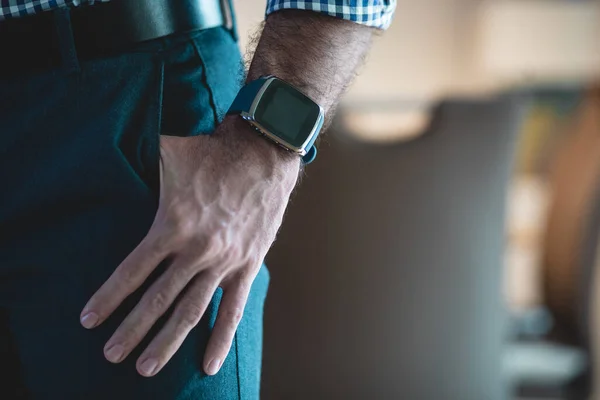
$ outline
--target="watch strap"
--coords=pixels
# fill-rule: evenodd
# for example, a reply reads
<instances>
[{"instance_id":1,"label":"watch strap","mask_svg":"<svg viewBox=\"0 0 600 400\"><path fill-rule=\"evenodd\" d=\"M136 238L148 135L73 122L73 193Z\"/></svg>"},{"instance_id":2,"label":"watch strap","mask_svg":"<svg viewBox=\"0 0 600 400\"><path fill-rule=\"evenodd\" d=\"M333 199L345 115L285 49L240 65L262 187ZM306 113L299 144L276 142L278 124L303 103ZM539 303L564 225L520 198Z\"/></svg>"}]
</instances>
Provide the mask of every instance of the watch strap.
<instances>
[{"instance_id":1,"label":"watch strap","mask_svg":"<svg viewBox=\"0 0 600 400\"><path fill-rule=\"evenodd\" d=\"M268 76L259 78L247 84L241 88L229 109L227 114L234 114L238 115L243 112L249 112L255 99L267 80L272 78ZM316 158L317 150L314 144L317 136L314 136L307 146L307 153L302 158L303 164L309 164Z\"/></svg>"},{"instance_id":2,"label":"watch strap","mask_svg":"<svg viewBox=\"0 0 600 400\"><path fill-rule=\"evenodd\" d=\"M253 102L261 89L269 78L267 77L262 77L251 82L247 84L241 88L229 109L227 114L239 114L242 112L249 112Z\"/></svg>"}]
</instances>

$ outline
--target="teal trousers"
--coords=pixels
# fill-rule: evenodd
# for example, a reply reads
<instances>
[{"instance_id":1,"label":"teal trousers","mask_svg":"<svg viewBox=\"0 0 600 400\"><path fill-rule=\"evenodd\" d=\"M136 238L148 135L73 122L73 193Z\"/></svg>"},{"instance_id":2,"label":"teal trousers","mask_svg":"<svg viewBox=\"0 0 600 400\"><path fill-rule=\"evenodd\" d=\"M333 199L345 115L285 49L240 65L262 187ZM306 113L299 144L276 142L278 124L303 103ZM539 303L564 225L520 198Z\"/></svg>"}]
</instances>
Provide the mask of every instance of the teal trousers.
<instances>
[{"instance_id":1,"label":"teal trousers","mask_svg":"<svg viewBox=\"0 0 600 400\"><path fill-rule=\"evenodd\" d=\"M202 373L202 356L219 306L220 290L216 292L209 310L167 366L154 378L139 377L134 366L136 359L164 320L124 362L115 366L104 359L103 346L151 282L130 297L106 323L89 332L80 326L78 318L84 304L147 233L156 212L159 190L159 134L180 135L211 134L227 110L242 82L242 62L234 34L222 27L157 40L96 59L81 61L69 37L60 37L64 62L59 68L0 76L0 399L94 399L111 400L130 399L201 400L258 399L259 391L262 336L262 312L269 276L264 266L255 282L235 340L221 371L211 378ZM67 17L57 31L69 33L70 26Z\"/></svg>"}]
</instances>

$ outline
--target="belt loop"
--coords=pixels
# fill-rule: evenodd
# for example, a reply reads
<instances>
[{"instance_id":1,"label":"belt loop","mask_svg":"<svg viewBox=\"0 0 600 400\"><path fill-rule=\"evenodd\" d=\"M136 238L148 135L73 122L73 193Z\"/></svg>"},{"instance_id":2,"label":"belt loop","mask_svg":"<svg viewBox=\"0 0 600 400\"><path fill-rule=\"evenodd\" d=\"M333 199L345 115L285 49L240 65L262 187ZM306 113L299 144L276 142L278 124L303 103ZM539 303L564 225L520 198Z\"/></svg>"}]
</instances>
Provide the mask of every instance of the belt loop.
<instances>
[{"instance_id":1,"label":"belt loop","mask_svg":"<svg viewBox=\"0 0 600 400\"><path fill-rule=\"evenodd\" d=\"M63 67L68 74L80 72L80 67L74 39L70 15L70 9L66 7L54 10L54 18L57 40L60 51Z\"/></svg>"}]
</instances>

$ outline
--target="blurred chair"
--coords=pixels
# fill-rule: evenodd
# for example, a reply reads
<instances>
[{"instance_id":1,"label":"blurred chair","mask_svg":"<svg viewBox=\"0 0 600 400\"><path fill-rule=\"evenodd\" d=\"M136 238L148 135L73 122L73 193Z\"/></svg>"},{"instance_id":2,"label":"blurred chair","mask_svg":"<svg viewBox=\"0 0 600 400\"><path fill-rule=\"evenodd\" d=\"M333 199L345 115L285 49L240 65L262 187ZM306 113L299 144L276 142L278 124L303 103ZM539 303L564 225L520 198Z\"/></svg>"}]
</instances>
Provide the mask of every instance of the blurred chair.
<instances>
[{"instance_id":1,"label":"blurred chair","mask_svg":"<svg viewBox=\"0 0 600 400\"><path fill-rule=\"evenodd\" d=\"M266 309L263 396L267 400L321 399L494 400L507 399L509 391L503 375L502 362L507 320L502 299L505 200L516 136L527 101L526 96L514 95L478 101L456 100L443 102L435 111L433 122L425 134L408 143L385 146L355 142L335 127L321 145L319 159L309 168L301 189L293 197L284 227L267 259L273 277Z\"/></svg>"},{"instance_id":2,"label":"blurred chair","mask_svg":"<svg viewBox=\"0 0 600 400\"><path fill-rule=\"evenodd\" d=\"M600 364L600 320L594 316L600 312L600 282L598 271L600 267L600 87L589 91L583 100L580 109L555 161L551 182L552 197L544 247L544 260L543 273L545 302L552 314L555 323L551 338L556 342L577 347L592 357L587 373L575 380L565 392L570 399L587 399L595 367Z\"/></svg>"}]
</instances>

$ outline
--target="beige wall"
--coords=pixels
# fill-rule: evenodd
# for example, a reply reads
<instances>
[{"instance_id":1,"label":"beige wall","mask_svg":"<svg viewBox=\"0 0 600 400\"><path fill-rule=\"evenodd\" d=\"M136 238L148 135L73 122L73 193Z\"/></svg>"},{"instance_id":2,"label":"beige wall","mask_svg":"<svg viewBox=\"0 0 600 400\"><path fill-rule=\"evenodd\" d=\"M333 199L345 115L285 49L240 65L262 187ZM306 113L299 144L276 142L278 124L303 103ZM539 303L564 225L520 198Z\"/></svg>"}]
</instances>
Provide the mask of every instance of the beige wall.
<instances>
[{"instance_id":1,"label":"beige wall","mask_svg":"<svg viewBox=\"0 0 600 400\"><path fill-rule=\"evenodd\" d=\"M253 32L259 25L263 21L266 4L266 0L234 0L233 3L235 8L242 47L245 48L248 42L248 38L251 32Z\"/></svg>"},{"instance_id":2,"label":"beige wall","mask_svg":"<svg viewBox=\"0 0 600 400\"><path fill-rule=\"evenodd\" d=\"M600 35L600 0L585 1L519 0L399 0L397 13L393 25L386 34L376 40L367 64L346 98L347 102L379 101L405 99L412 101L433 100L448 93L480 93L499 86L512 85L539 75L545 79L566 78L572 80L587 78L595 71L600 71L600 47L597 42ZM263 18L266 0L235 0L243 47L247 42L248 32L256 28Z\"/></svg>"},{"instance_id":3,"label":"beige wall","mask_svg":"<svg viewBox=\"0 0 600 400\"><path fill-rule=\"evenodd\" d=\"M430 97L438 92L439 88L452 78L451 66L458 53L454 32L458 30L453 17L458 14L458 3L465 3L465 0L423 0L415 1L401 0L394 23L386 34L378 38L371 52L367 66L363 70L348 98L376 99L374 100L404 98L417 99ZM258 26L263 17L265 0L235 0L243 46L247 43L246 39L250 31Z\"/></svg>"},{"instance_id":4,"label":"beige wall","mask_svg":"<svg viewBox=\"0 0 600 400\"><path fill-rule=\"evenodd\" d=\"M600 71L600 47L597 42L600 37L600 1L505 0L492 2L481 10L477 34L481 43L477 50L477 67L487 75L502 82L547 81L578 82L593 79Z\"/></svg>"}]
</instances>

